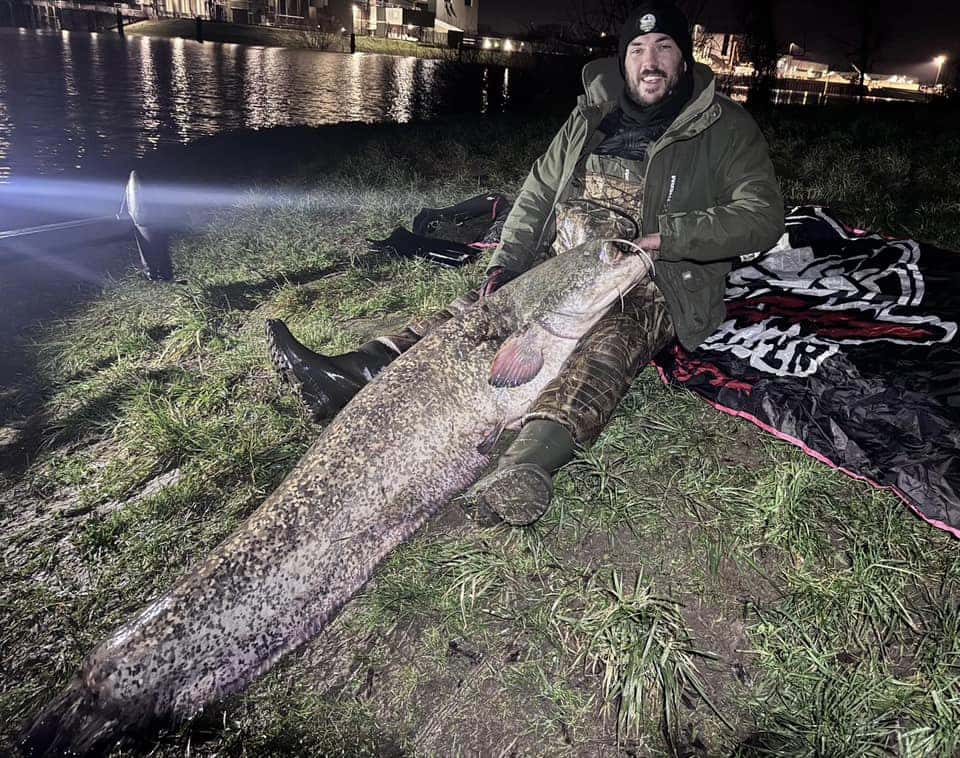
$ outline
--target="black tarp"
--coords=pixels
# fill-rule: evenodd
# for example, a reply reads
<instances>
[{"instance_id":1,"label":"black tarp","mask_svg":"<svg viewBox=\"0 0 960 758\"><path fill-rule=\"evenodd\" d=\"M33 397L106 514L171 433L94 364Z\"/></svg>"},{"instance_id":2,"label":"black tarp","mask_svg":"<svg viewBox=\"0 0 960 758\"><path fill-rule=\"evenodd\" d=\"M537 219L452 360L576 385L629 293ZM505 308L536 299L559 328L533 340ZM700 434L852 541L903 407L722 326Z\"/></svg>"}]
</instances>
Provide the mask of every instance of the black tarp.
<instances>
[{"instance_id":1,"label":"black tarp","mask_svg":"<svg viewBox=\"0 0 960 758\"><path fill-rule=\"evenodd\" d=\"M910 240L896 240L848 228L825 208L795 207L786 212L787 233L776 247L736 266L728 278L726 321L692 353L673 343L655 361L665 379L695 392L720 409L743 417L825 461L894 492L926 520L960 537L960 350L956 328L960 317L960 255Z\"/></svg>"}]
</instances>

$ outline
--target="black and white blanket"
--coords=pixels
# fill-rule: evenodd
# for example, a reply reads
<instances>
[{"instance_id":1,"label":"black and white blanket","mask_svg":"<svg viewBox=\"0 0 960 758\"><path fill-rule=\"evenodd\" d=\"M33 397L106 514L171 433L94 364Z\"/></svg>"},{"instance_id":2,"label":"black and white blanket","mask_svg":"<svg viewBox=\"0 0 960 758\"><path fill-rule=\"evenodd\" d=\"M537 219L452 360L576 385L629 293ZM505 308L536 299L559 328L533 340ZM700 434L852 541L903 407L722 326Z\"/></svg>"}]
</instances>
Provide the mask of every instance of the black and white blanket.
<instances>
[{"instance_id":1,"label":"black and white blanket","mask_svg":"<svg viewBox=\"0 0 960 758\"><path fill-rule=\"evenodd\" d=\"M687 387L721 410L745 418L829 464L892 491L927 521L960 537L960 346L956 337L960 311L960 255L908 240L897 240L849 228L822 207L794 207L786 215L787 232L776 247L736 266L728 278L726 321L692 353L674 343L654 360L666 381Z\"/></svg>"}]
</instances>

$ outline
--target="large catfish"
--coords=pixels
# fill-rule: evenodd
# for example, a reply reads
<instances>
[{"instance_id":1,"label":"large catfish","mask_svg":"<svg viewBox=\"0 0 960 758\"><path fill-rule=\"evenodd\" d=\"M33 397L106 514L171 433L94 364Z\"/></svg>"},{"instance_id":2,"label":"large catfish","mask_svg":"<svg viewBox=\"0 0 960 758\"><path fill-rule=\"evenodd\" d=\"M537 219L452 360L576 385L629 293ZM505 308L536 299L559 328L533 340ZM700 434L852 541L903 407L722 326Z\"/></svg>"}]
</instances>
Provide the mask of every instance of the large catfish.
<instances>
[{"instance_id":1,"label":"large catfish","mask_svg":"<svg viewBox=\"0 0 960 758\"><path fill-rule=\"evenodd\" d=\"M642 257L621 254L610 242L582 245L545 262L435 330L364 388L333 420L281 484L250 517L198 567L104 641L86 659L75 681L38 716L22 737L21 746L28 755L83 754L107 748L121 735L150 730L192 717L207 704L245 686L284 655L317 634L368 579L379 563L452 497L472 484L490 460L490 448L500 430L519 420L547 383L557 375L579 339L649 271Z\"/></svg>"}]
</instances>

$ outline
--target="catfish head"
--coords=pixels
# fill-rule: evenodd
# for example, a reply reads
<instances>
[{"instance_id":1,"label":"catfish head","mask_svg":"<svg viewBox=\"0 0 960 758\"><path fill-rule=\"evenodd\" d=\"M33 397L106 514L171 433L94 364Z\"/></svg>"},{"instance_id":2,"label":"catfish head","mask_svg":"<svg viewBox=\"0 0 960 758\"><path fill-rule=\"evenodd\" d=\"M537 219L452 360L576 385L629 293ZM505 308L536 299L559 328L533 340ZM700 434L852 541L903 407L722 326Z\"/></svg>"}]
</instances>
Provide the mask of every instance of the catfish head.
<instances>
[{"instance_id":1,"label":"catfish head","mask_svg":"<svg viewBox=\"0 0 960 758\"><path fill-rule=\"evenodd\" d=\"M649 274L652 261L648 255L624 254L614 240L592 240L579 245L537 266L493 294L487 307L506 306L514 331L504 342L494 358L489 379L491 385L502 388L518 387L528 383L540 373L548 357L568 354L585 334L635 286Z\"/></svg>"},{"instance_id":2,"label":"catfish head","mask_svg":"<svg viewBox=\"0 0 960 758\"><path fill-rule=\"evenodd\" d=\"M622 252L616 240L590 240L541 263L494 294L493 298L501 297L513 306L514 316L518 325L538 325L551 334L568 339L578 339L588 332L612 306L649 274L651 267L650 256Z\"/></svg>"}]
</instances>

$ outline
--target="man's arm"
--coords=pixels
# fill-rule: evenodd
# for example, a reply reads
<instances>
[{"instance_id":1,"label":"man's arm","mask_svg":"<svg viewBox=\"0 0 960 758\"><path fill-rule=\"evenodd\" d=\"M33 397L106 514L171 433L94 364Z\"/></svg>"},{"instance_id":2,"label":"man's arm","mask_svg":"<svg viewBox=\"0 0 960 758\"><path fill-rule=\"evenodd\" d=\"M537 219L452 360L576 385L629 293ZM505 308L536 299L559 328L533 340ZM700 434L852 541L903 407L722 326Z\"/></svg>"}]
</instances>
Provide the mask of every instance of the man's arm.
<instances>
[{"instance_id":1,"label":"man's arm","mask_svg":"<svg viewBox=\"0 0 960 758\"><path fill-rule=\"evenodd\" d=\"M729 146L717 167L720 188L718 205L702 210L659 215L660 257L665 260L687 259L702 262L721 260L768 249L775 244L784 232L784 205L765 139L751 117L740 120L732 134Z\"/></svg>"},{"instance_id":2,"label":"man's arm","mask_svg":"<svg viewBox=\"0 0 960 758\"><path fill-rule=\"evenodd\" d=\"M563 174L564 160L568 149L574 114L567 121L556 135L545 153L534 163L508 216L503 228L500 242L490 261L487 272L499 267L518 274L530 268L539 252L538 248L544 228L550 218Z\"/></svg>"}]
</instances>

